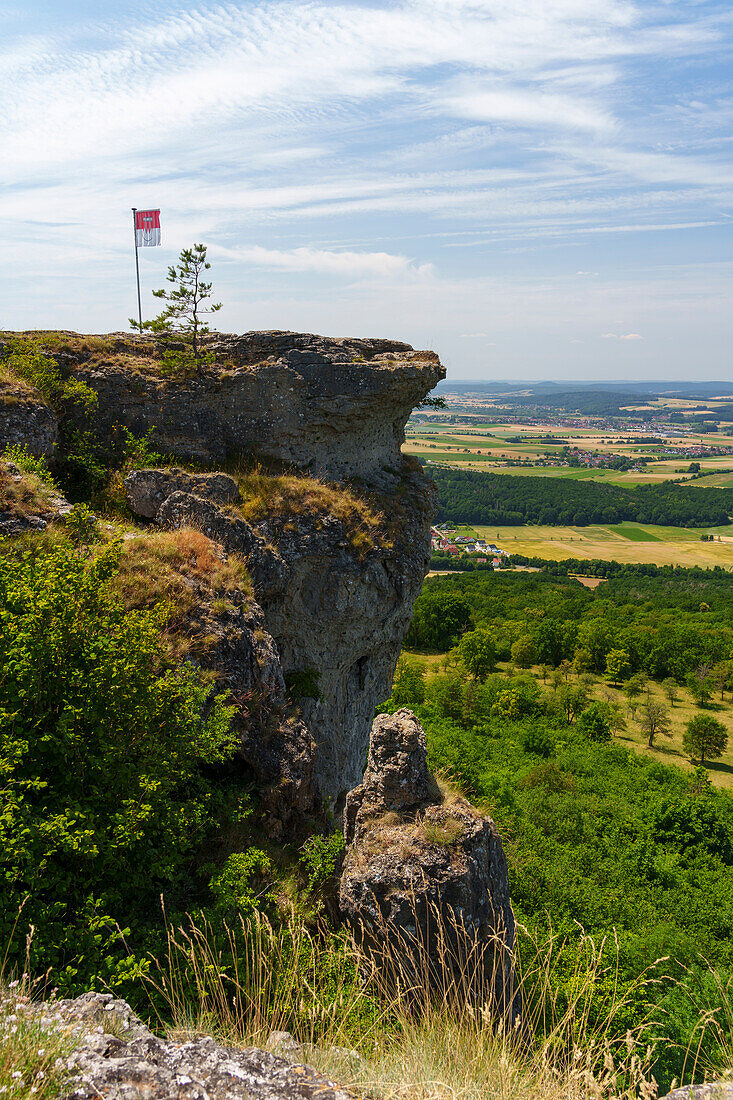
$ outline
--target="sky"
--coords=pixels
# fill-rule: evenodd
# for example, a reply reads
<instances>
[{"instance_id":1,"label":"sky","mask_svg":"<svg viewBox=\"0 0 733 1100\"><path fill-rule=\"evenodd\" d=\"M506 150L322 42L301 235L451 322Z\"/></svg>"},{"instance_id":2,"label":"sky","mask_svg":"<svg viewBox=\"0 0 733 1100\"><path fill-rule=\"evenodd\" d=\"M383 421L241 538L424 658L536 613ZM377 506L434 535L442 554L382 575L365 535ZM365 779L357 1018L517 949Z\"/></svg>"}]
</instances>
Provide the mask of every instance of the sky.
<instances>
[{"instance_id":1,"label":"sky","mask_svg":"<svg viewBox=\"0 0 733 1100\"><path fill-rule=\"evenodd\" d=\"M733 8L728 0L272 0L213 4L103 0L0 0L0 329L65 328L86 332L124 330L137 309L131 208L160 207L163 247L140 250L144 317L161 309L153 296L180 249L200 240L207 245L216 297L224 303L215 327L232 332L271 328L398 339L439 353L453 380L731 379L733 335Z\"/></svg>"}]
</instances>

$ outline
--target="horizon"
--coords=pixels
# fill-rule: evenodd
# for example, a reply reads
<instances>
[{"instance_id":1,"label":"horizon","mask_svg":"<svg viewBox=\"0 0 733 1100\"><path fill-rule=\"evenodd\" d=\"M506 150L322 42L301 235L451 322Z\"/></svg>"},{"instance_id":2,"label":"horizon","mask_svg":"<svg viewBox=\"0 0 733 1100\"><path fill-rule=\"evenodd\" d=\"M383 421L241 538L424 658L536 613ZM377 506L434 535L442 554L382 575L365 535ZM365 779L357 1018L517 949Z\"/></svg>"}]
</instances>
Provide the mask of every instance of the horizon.
<instances>
[{"instance_id":1,"label":"horizon","mask_svg":"<svg viewBox=\"0 0 733 1100\"><path fill-rule=\"evenodd\" d=\"M29 8L11 2L1 8L0 92L7 109L0 120L5 258L0 329L121 330L136 310L131 208L161 207L163 246L139 250L145 317L159 311L150 290L164 285L167 266L194 240L207 243L222 329L281 329L358 336L385 336L437 351L455 382L486 378L528 383L563 376L574 383L616 378L715 381L729 376L733 323L733 128L733 84L729 65L733 19L723 0L630 2L621 0L429 0L239 0L226 6L164 0L151 11L111 0L102 13L88 1L46 0Z\"/></svg>"}]
</instances>

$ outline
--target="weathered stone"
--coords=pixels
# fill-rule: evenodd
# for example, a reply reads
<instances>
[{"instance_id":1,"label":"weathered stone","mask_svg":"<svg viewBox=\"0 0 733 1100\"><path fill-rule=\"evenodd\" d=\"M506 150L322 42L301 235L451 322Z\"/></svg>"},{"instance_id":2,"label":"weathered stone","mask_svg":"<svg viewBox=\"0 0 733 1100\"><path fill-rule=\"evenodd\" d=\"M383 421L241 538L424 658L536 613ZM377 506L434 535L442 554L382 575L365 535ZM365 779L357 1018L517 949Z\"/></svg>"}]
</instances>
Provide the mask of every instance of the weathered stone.
<instances>
[{"instance_id":1,"label":"weathered stone","mask_svg":"<svg viewBox=\"0 0 733 1100\"><path fill-rule=\"evenodd\" d=\"M54 453L58 440L58 421L55 413L45 402L23 387L16 387L0 383L0 454L9 445L23 444L33 455L51 457Z\"/></svg>"},{"instance_id":2,"label":"weathered stone","mask_svg":"<svg viewBox=\"0 0 733 1100\"><path fill-rule=\"evenodd\" d=\"M157 1038L135 1015L126 1003L103 994L88 993L74 1001L48 1002L37 1010L41 1016L45 1013L55 1028L66 1026L76 1040L76 1048L67 1061L71 1079L62 1087L61 1100L142 1100L316 1100L350 1100L346 1092L308 1066L291 1062L270 1052L251 1048L236 1049L219 1045L210 1036L182 1042Z\"/></svg>"},{"instance_id":3,"label":"weathered stone","mask_svg":"<svg viewBox=\"0 0 733 1100\"><path fill-rule=\"evenodd\" d=\"M700 1085L690 1085L674 1090L660 1100L733 1100L733 1082L712 1082Z\"/></svg>"},{"instance_id":4,"label":"weathered stone","mask_svg":"<svg viewBox=\"0 0 733 1100\"><path fill-rule=\"evenodd\" d=\"M501 840L493 822L460 797L444 803L438 790L426 779L424 736L411 712L402 709L395 716L376 719L376 744L361 788L347 799L347 827L350 838L340 884L340 910L386 979L416 990L416 996L437 992L447 997L482 1002L493 1001L499 1011L514 1015L513 962L515 924L510 902L507 866ZM405 785L401 785L393 764L400 761L405 769ZM407 801L423 793L422 802Z\"/></svg>"},{"instance_id":5,"label":"weathered stone","mask_svg":"<svg viewBox=\"0 0 733 1100\"><path fill-rule=\"evenodd\" d=\"M191 474L176 468L168 469L146 468L132 471L124 480L129 506L134 513L149 519L153 519L161 506L174 492L190 493L209 501L219 504L232 503L239 499L239 491L236 481L228 475L219 472L198 474Z\"/></svg>"},{"instance_id":6,"label":"weathered stone","mask_svg":"<svg viewBox=\"0 0 733 1100\"><path fill-rule=\"evenodd\" d=\"M344 814L344 832L347 845L351 844L356 833L357 819L366 820L392 811L401 812L410 809L416 809L423 803L436 796L437 788L427 766L425 732L412 712L404 708L391 715L379 715L372 725L367 768L361 785L351 790L347 796Z\"/></svg>"},{"instance_id":7,"label":"weathered stone","mask_svg":"<svg viewBox=\"0 0 733 1100\"><path fill-rule=\"evenodd\" d=\"M446 373L434 352L413 350L408 344L385 340L332 339L311 334L274 331L212 336L210 346L216 353L217 365L188 380L161 378L119 365L120 351L135 352L150 343L145 338L121 334L116 337L115 358L107 363L103 354L82 358L75 374L99 394L96 428L110 439L115 425L124 425L139 436L152 429L152 441L160 451L216 463L231 453L251 452L275 458L313 474L329 478L360 477L375 484L392 485L399 479L400 447L404 439L404 425L411 411Z\"/></svg>"},{"instance_id":8,"label":"weathered stone","mask_svg":"<svg viewBox=\"0 0 733 1100\"><path fill-rule=\"evenodd\" d=\"M316 765L318 788L340 814L347 791L360 782L368 753L370 731L375 707L390 694L394 669L429 562L429 529L435 510L435 487L418 471L405 469L400 487L400 521L393 524L391 538L360 556L349 544L342 526L336 519L322 523L309 516L286 517L283 521L269 520L257 527L276 546L287 567L287 583L261 599L267 628L275 640L285 675L311 670L318 673L318 697L298 700L303 718L312 731L318 745Z\"/></svg>"}]
</instances>

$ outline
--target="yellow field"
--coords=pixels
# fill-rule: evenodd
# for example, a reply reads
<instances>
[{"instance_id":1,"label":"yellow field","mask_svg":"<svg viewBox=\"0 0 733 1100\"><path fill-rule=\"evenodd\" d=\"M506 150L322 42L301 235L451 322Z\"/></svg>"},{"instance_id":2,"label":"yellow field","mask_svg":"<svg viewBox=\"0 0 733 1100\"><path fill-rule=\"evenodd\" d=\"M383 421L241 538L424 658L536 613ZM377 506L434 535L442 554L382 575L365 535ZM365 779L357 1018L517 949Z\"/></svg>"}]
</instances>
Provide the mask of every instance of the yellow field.
<instances>
[{"instance_id":1,"label":"yellow field","mask_svg":"<svg viewBox=\"0 0 733 1100\"><path fill-rule=\"evenodd\" d=\"M664 444L646 444L640 441L647 433L635 431L538 424L488 424L475 427L437 423L408 428L403 451L430 461L463 469L496 470L514 476L549 476L583 480L600 480L630 486L689 476L688 469L691 461L697 461L710 477L690 482L697 487L733 487L733 473L722 473L733 468L733 455L692 457L684 454L666 455L638 471L616 471L602 468L561 466L563 445L575 446L598 453L622 455L632 460L641 455L653 455L664 449L680 450L698 444L727 447L733 446L733 435L720 433L705 435L680 434L664 439ZM506 460L539 461L557 459L558 465L521 467L506 466ZM552 437L549 441L541 439L544 434Z\"/></svg>"},{"instance_id":2,"label":"yellow field","mask_svg":"<svg viewBox=\"0 0 733 1100\"><path fill-rule=\"evenodd\" d=\"M733 569L733 528L711 528L705 531L629 523L620 525L579 527L531 526L508 527L494 526L459 527L459 531L471 531L494 542L505 551L557 561L569 558L610 560L628 563L646 563L709 567L717 565ZM715 533L715 542L700 542L701 533Z\"/></svg>"}]
</instances>

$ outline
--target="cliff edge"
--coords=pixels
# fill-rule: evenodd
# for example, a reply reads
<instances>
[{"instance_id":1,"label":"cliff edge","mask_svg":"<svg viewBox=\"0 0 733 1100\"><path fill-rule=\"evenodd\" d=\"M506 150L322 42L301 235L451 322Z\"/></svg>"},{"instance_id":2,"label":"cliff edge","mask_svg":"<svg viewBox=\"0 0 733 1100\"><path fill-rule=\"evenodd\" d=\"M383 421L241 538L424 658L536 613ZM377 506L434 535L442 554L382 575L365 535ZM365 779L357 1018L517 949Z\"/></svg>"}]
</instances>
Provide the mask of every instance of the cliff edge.
<instances>
[{"instance_id":1,"label":"cliff edge","mask_svg":"<svg viewBox=\"0 0 733 1100\"><path fill-rule=\"evenodd\" d=\"M240 611L213 629L207 614L207 633L217 640L201 660L237 698L258 701L260 718L252 720L253 706L242 708L242 754L267 789L273 824L295 810L305 811L314 797L340 811L347 791L361 782L374 707L389 694L393 670L429 560L429 528L435 509L434 487L400 450L409 413L446 374L436 354L398 342L376 339L332 339L310 334L274 331L230 335L212 334L208 347L215 360L190 378L164 376L150 339L136 335L81 336L73 333L21 333L55 361L65 376L88 386L96 395L93 416L78 406L54 408L21 379L15 401L12 379L3 379L5 403L0 405L0 445L24 443L32 452L63 460L64 440L85 431L99 451L112 457L123 428L167 458L153 468L133 470L124 482L128 504L141 526L169 530L196 528L220 547L222 554L245 558L255 589L246 627ZM281 716L263 724L262 713Z\"/></svg>"}]
</instances>

